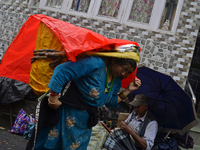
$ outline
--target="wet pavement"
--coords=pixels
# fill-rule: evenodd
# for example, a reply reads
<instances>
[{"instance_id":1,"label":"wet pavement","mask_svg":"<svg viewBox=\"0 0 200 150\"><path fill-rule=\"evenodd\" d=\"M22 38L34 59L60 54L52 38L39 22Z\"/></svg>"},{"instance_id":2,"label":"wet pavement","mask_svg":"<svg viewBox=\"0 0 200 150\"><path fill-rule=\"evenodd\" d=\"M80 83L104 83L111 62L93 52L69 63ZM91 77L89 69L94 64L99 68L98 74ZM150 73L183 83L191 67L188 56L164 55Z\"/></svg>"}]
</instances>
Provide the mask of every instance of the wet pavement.
<instances>
[{"instance_id":1,"label":"wet pavement","mask_svg":"<svg viewBox=\"0 0 200 150\"><path fill-rule=\"evenodd\" d=\"M0 129L0 150L25 150L26 146L26 145L28 142L28 140L24 139L23 136L9 133L9 130L1 128Z\"/></svg>"}]
</instances>

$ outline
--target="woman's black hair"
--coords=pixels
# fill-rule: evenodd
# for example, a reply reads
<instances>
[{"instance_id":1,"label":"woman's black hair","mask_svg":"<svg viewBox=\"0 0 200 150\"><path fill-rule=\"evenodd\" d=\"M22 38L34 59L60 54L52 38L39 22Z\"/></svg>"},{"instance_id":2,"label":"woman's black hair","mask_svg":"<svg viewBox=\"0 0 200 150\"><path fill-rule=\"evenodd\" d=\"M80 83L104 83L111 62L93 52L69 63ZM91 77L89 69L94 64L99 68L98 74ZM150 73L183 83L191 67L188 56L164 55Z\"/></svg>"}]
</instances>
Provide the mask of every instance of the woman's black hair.
<instances>
[{"instance_id":1,"label":"woman's black hair","mask_svg":"<svg viewBox=\"0 0 200 150\"><path fill-rule=\"evenodd\" d=\"M108 66L114 63L114 64L121 65L126 65L130 64L131 68L133 68L135 70L137 65L136 61L132 59L119 58L115 57L102 57L101 58L105 60L103 61L105 61L107 66Z\"/></svg>"},{"instance_id":2,"label":"woman's black hair","mask_svg":"<svg viewBox=\"0 0 200 150\"><path fill-rule=\"evenodd\" d=\"M137 65L136 61L132 59L116 58L114 58L113 62L114 60L114 64L115 63L118 65L125 65L129 64L131 67L132 68L135 70Z\"/></svg>"}]
</instances>

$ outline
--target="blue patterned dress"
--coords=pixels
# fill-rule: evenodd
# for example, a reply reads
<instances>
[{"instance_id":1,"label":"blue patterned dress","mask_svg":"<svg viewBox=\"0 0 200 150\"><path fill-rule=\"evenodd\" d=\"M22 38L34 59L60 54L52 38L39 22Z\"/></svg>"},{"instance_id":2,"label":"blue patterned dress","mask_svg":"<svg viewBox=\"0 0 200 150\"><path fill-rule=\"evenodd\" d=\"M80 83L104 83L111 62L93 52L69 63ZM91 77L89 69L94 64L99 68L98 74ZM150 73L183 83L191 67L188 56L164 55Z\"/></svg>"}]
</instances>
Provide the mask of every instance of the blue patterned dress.
<instances>
[{"instance_id":1,"label":"blue patterned dress","mask_svg":"<svg viewBox=\"0 0 200 150\"><path fill-rule=\"evenodd\" d=\"M121 77L116 77L115 79L110 93L105 93L106 65L103 59L98 57L87 57L76 61L75 63L70 61L65 63L63 63L55 68L54 73L49 83L48 87L52 90L56 92L60 93L62 89L64 84L69 81L74 81L80 92L83 98L89 105L98 107L102 107L104 104L108 107L119 107L118 101L118 97L117 93L120 89L121 85ZM39 135L35 148L37 150L53 149L56 150L86 150L89 142L91 134L91 129L88 129L87 123L89 118L89 115L86 110L80 110L64 104L62 104L58 109L60 115L60 119L58 124L54 128L50 128L44 127L43 128Z\"/></svg>"}]
</instances>

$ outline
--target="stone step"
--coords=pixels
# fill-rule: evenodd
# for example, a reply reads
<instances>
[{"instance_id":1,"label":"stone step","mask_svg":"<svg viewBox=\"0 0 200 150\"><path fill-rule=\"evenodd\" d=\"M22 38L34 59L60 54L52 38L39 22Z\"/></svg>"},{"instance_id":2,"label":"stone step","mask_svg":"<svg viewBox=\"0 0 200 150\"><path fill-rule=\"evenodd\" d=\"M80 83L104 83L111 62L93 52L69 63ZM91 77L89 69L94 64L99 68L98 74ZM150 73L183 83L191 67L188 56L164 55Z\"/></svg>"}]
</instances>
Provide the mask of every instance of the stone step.
<instances>
[{"instance_id":1,"label":"stone step","mask_svg":"<svg viewBox=\"0 0 200 150\"><path fill-rule=\"evenodd\" d=\"M193 127L189 132L189 135L193 138L194 144L193 148L191 149L192 148L186 149L181 147L180 146L181 150L191 150L189 149L194 150L200 150L200 119L198 116L198 122L199 122L197 126Z\"/></svg>"},{"instance_id":2,"label":"stone step","mask_svg":"<svg viewBox=\"0 0 200 150\"><path fill-rule=\"evenodd\" d=\"M194 145L192 149L190 148L186 149L179 146L180 149L183 150L200 150L200 146L196 145Z\"/></svg>"},{"instance_id":3,"label":"stone step","mask_svg":"<svg viewBox=\"0 0 200 150\"><path fill-rule=\"evenodd\" d=\"M199 124L191 129L189 133L189 135L193 138L194 142L194 143L196 146L200 146L200 118L198 118L198 120Z\"/></svg>"},{"instance_id":4,"label":"stone step","mask_svg":"<svg viewBox=\"0 0 200 150\"><path fill-rule=\"evenodd\" d=\"M200 146L200 126L198 131L191 130L189 133L189 135L193 138L194 142L195 145ZM200 149L199 148L199 150L200 150Z\"/></svg>"}]
</instances>

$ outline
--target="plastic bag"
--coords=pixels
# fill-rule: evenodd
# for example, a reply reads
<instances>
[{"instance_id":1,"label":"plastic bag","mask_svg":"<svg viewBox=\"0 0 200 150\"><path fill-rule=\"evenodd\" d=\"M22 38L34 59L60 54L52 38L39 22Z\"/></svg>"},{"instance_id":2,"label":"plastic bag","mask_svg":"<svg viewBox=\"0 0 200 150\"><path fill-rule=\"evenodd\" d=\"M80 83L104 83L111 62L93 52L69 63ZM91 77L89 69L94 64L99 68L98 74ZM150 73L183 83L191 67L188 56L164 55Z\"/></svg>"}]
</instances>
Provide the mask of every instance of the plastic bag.
<instances>
[{"instance_id":1,"label":"plastic bag","mask_svg":"<svg viewBox=\"0 0 200 150\"><path fill-rule=\"evenodd\" d=\"M160 143L158 143L158 149L161 150L177 150L178 149L177 140L171 137L170 138Z\"/></svg>"},{"instance_id":2,"label":"plastic bag","mask_svg":"<svg viewBox=\"0 0 200 150\"><path fill-rule=\"evenodd\" d=\"M26 139L30 139L31 136L35 126L36 125L32 122L28 124L26 130L24 131L23 138Z\"/></svg>"},{"instance_id":3,"label":"plastic bag","mask_svg":"<svg viewBox=\"0 0 200 150\"><path fill-rule=\"evenodd\" d=\"M153 146L152 150L177 150L178 148L178 144L176 139L172 137L169 137L165 138L166 135L163 133L158 133L154 142L154 148Z\"/></svg>"},{"instance_id":4,"label":"plastic bag","mask_svg":"<svg viewBox=\"0 0 200 150\"><path fill-rule=\"evenodd\" d=\"M24 111L22 108L18 114L13 126L10 131L10 133L19 134L19 135L23 135L26 130L27 132L27 125L30 125L28 124L35 121L35 120L31 115L27 115L25 111Z\"/></svg>"}]
</instances>

